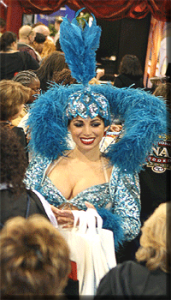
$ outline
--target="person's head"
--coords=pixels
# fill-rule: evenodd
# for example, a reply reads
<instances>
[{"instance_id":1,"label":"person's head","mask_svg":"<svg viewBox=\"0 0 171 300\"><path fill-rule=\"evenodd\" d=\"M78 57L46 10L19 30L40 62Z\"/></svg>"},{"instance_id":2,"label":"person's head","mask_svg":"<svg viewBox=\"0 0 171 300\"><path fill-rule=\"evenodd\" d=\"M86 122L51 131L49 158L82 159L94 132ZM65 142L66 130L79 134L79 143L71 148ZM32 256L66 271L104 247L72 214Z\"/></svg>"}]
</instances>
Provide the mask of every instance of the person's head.
<instances>
[{"instance_id":1,"label":"person's head","mask_svg":"<svg viewBox=\"0 0 171 300\"><path fill-rule=\"evenodd\" d=\"M40 33L36 33L36 36L34 42L32 43L32 47L34 47L34 48L39 54L42 53L43 47L44 47L44 43L46 39L45 35L44 35Z\"/></svg>"},{"instance_id":2,"label":"person's head","mask_svg":"<svg viewBox=\"0 0 171 300\"><path fill-rule=\"evenodd\" d=\"M143 73L140 61L137 56L133 55L126 54L122 59L119 66L119 71L118 69L119 74L123 74L135 76L142 76L143 74Z\"/></svg>"},{"instance_id":3,"label":"person's head","mask_svg":"<svg viewBox=\"0 0 171 300\"><path fill-rule=\"evenodd\" d=\"M153 93L153 95L158 96L164 97L162 98L169 101L171 101L171 83L169 82L165 82L167 83L162 83L158 85L155 89Z\"/></svg>"},{"instance_id":4,"label":"person's head","mask_svg":"<svg viewBox=\"0 0 171 300\"><path fill-rule=\"evenodd\" d=\"M12 80L20 83L24 86L29 87L31 89L30 98L27 102L27 104L29 104L33 102L37 97L38 94L40 94L40 81L36 74L33 71L29 70L24 70L26 71L22 71L18 72L18 74L14 76Z\"/></svg>"},{"instance_id":5,"label":"person's head","mask_svg":"<svg viewBox=\"0 0 171 300\"><path fill-rule=\"evenodd\" d=\"M62 294L63 291L67 283L70 270L69 249L65 240L56 228L47 220L43 216L37 215L32 215L27 219L20 217L16 217L11 219L6 222L4 227L1 231L0 236L0 252L1 272L4 276L1 276L1 296L13 295L24 296L45 296L49 295L53 296Z\"/></svg>"},{"instance_id":6,"label":"person's head","mask_svg":"<svg viewBox=\"0 0 171 300\"><path fill-rule=\"evenodd\" d=\"M19 30L19 42L25 42L27 44L32 44L35 38L36 34L32 27L28 25L23 25Z\"/></svg>"},{"instance_id":7,"label":"person's head","mask_svg":"<svg viewBox=\"0 0 171 300\"><path fill-rule=\"evenodd\" d=\"M52 81L52 78L54 71L61 71L65 68L69 69L68 68L68 66L65 61L65 56L59 52L56 51L44 58L38 70L35 71L35 72L39 78L41 83L41 88L45 90L47 90L49 81Z\"/></svg>"},{"instance_id":8,"label":"person's head","mask_svg":"<svg viewBox=\"0 0 171 300\"><path fill-rule=\"evenodd\" d=\"M167 243L167 235L170 231L170 221L166 222L171 218L171 203L161 203L155 210L153 214L149 217L147 221L145 221L143 226L141 230L142 234L140 238L140 247L136 253L136 257L137 261L142 262L146 262L146 265L149 270L154 270L158 268L162 269L165 272L169 272L170 267L168 258L171 250L169 240Z\"/></svg>"},{"instance_id":9,"label":"person's head","mask_svg":"<svg viewBox=\"0 0 171 300\"><path fill-rule=\"evenodd\" d=\"M5 31L7 32L4 32L0 38L0 50L3 51L7 51L12 48L12 49L16 49L17 51L17 35L14 33L9 31Z\"/></svg>"},{"instance_id":10,"label":"person's head","mask_svg":"<svg viewBox=\"0 0 171 300\"><path fill-rule=\"evenodd\" d=\"M97 117L98 117L103 120L104 126L107 127L111 122L110 108L109 103L105 96L101 94L97 93L91 91L90 87L84 87L84 89L76 92L70 95L67 102L65 107L64 108L64 113L63 117L66 127L70 122L71 120L80 117L84 119L88 119L90 118L91 120Z\"/></svg>"},{"instance_id":11,"label":"person's head","mask_svg":"<svg viewBox=\"0 0 171 300\"><path fill-rule=\"evenodd\" d=\"M46 37L50 36L50 32L49 28L45 25L44 25L40 24L42 25L37 25L37 26L33 28L33 31L36 33L40 33L44 35Z\"/></svg>"},{"instance_id":12,"label":"person's head","mask_svg":"<svg viewBox=\"0 0 171 300\"><path fill-rule=\"evenodd\" d=\"M0 120L3 121L10 121L18 117L18 116L21 112L23 108L25 103L29 100L31 92L31 89L22 85L22 84L18 82L14 82L13 80L1 80L0 83Z\"/></svg>"},{"instance_id":13,"label":"person's head","mask_svg":"<svg viewBox=\"0 0 171 300\"><path fill-rule=\"evenodd\" d=\"M78 116L69 121L68 129L70 132L73 140L77 146L77 148L82 150L84 151L93 149L97 148L98 150L100 142L104 135L105 127L103 119L98 116L95 116L97 117L91 119L90 117L87 118L83 118L79 116Z\"/></svg>"},{"instance_id":14,"label":"person's head","mask_svg":"<svg viewBox=\"0 0 171 300\"><path fill-rule=\"evenodd\" d=\"M0 179L1 184L7 184L8 188L12 190L14 194L18 195L19 194L23 191L24 187L24 185L23 181L25 173L27 166L27 162L25 154L23 147L18 139L17 135L7 126L3 126L1 123L0 128L0 143L1 147L0 156L1 174Z\"/></svg>"},{"instance_id":15,"label":"person's head","mask_svg":"<svg viewBox=\"0 0 171 300\"><path fill-rule=\"evenodd\" d=\"M54 26L55 24L55 28L58 32L60 28L60 24L61 24L63 20L61 16L57 16L55 19L55 23Z\"/></svg>"}]
</instances>

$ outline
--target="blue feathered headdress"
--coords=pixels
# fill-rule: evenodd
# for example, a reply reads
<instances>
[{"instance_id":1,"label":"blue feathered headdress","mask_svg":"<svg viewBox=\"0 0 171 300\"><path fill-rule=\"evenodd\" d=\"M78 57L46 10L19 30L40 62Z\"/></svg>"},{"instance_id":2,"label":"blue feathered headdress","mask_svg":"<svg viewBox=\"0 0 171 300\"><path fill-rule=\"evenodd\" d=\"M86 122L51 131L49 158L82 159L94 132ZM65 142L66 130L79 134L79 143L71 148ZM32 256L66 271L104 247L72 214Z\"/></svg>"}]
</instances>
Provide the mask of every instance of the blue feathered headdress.
<instances>
[{"instance_id":1,"label":"blue feathered headdress","mask_svg":"<svg viewBox=\"0 0 171 300\"><path fill-rule=\"evenodd\" d=\"M65 54L65 59L71 71L72 76L76 79L78 83L82 83L85 87L91 79L96 76L95 68L96 66L96 55L95 51L98 49L100 41L101 32L101 28L96 25L96 20L93 14L93 21L90 27L86 21L83 29L81 25L77 20L77 17L82 10L81 8L76 14L74 19L70 23L66 16L60 26L60 44L61 48Z\"/></svg>"},{"instance_id":2,"label":"blue feathered headdress","mask_svg":"<svg viewBox=\"0 0 171 300\"><path fill-rule=\"evenodd\" d=\"M75 19L71 25L65 17L61 25L61 36L60 41L68 64L71 69L72 76L82 83L68 86L61 86L56 84L45 93L39 96L37 100L32 105L29 118L27 123L31 133L31 138L29 146L34 152L53 160L64 154L68 147L67 139L68 135L66 116L69 119L73 113L79 115L77 103L74 111L75 100L81 101L82 96L85 92L85 84L89 96L96 95L94 103L97 103L91 117L93 117L95 112L100 115L104 114L104 120L109 123L110 117L109 106L112 115L124 119L124 135L116 144L112 144L105 155L108 157L111 164L115 164L120 167L121 171L130 173L141 170L152 147L156 143L157 145L159 135L167 132L167 117L166 106L164 101L140 89L124 88L118 88L114 87L110 84L94 85L88 85L88 81L94 76L95 64L95 50L98 48L100 31L96 26L95 20L90 30L87 24L84 32ZM103 105L98 105L97 99L103 99L107 104L103 112ZM80 115L85 118L88 113L84 115L84 109ZM72 46L69 44L72 38ZM71 104L70 111L68 104ZM90 51L89 55L84 55L89 52ZM90 44L88 41L90 36Z\"/></svg>"}]
</instances>

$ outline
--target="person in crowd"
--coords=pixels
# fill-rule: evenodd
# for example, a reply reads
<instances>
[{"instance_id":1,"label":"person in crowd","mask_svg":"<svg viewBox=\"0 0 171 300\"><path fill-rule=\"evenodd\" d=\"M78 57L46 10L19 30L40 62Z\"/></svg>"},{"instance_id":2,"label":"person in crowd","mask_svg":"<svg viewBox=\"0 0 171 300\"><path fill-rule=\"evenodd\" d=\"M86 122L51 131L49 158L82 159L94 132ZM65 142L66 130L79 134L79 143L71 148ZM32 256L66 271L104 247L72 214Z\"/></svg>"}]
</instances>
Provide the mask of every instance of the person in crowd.
<instances>
[{"instance_id":1,"label":"person in crowd","mask_svg":"<svg viewBox=\"0 0 171 300\"><path fill-rule=\"evenodd\" d=\"M12 120L18 117L22 111L25 103L27 102L30 97L31 92L31 88L25 87L21 84L17 82L15 82L11 80L1 80L0 83L0 122L2 126L8 127L17 134L18 139L22 145L25 151L26 155L27 159L28 158L27 145L27 141L26 136L22 128L17 127L13 125L12 124Z\"/></svg>"},{"instance_id":2,"label":"person in crowd","mask_svg":"<svg viewBox=\"0 0 171 300\"><path fill-rule=\"evenodd\" d=\"M32 44L32 47L39 53L40 59L39 61L41 61L41 59L42 59L40 55L41 55L44 45L44 43L46 40L46 36L42 34L37 32L36 35L35 39Z\"/></svg>"},{"instance_id":3,"label":"person in crowd","mask_svg":"<svg viewBox=\"0 0 171 300\"><path fill-rule=\"evenodd\" d=\"M54 37L54 43L57 48L57 51L60 47L60 42L58 45L60 34L60 26L63 20L61 16L57 16L55 19L55 21L54 26L57 32Z\"/></svg>"},{"instance_id":4,"label":"person in crowd","mask_svg":"<svg viewBox=\"0 0 171 300\"><path fill-rule=\"evenodd\" d=\"M43 92L44 91L45 93L50 86L50 84L52 80L53 75L55 71L61 71L65 68L69 69L68 68L68 66L66 62L65 61L65 56L59 52L57 51L56 51L52 53L45 58L43 60L39 68L35 72L38 77L40 81L40 86Z\"/></svg>"},{"instance_id":5,"label":"person in crowd","mask_svg":"<svg viewBox=\"0 0 171 300\"><path fill-rule=\"evenodd\" d=\"M56 228L57 226L56 220L51 210L49 203L38 193L31 190L27 190L23 182L24 175L27 167L27 161L25 155L24 149L19 142L17 137L15 133L7 127L0 125L0 138L1 146L0 159L1 169L0 188L1 208L1 212L0 217L1 227L3 227L6 221L11 218L18 216L27 217L33 214L40 214L44 216L53 223Z\"/></svg>"},{"instance_id":6,"label":"person in crowd","mask_svg":"<svg viewBox=\"0 0 171 300\"><path fill-rule=\"evenodd\" d=\"M122 59L120 63L118 72L119 74L114 80L114 86L121 88L124 87L128 87L132 85L133 88L142 88L144 87L143 82L143 73L142 69L141 64L138 57L134 55L126 54Z\"/></svg>"},{"instance_id":7,"label":"person in crowd","mask_svg":"<svg viewBox=\"0 0 171 300\"><path fill-rule=\"evenodd\" d=\"M164 83L157 86L153 94L161 100L161 102L165 102L167 107L168 115L167 121L168 125L168 130L166 134L159 135L157 144L153 146L147 159L147 163L144 168L140 173L141 199L142 206L141 217L143 223L159 204L170 200L170 193L169 189L171 172L171 147L171 126L170 128L171 108L170 104L171 96L171 83Z\"/></svg>"},{"instance_id":8,"label":"person in crowd","mask_svg":"<svg viewBox=\"0 0 171 300\"><path fill-rule=\"evenodd\" d=\"M1 143L0 160L1 169L0 186L1 212L0 217L0 228L7 228L3 226L8 220L13 218L19 216L26 218L32 215L40 215L44 217L53 224L56 232L58 225L55 216L52 211L50 205L40 193L35 190L27 189L24 185L23 180L27 166L27 162L23 148L19 142L14 132L8 128L0 125L0 145ZM70 295L78 296L78 282L75 278L71 273L68 279L67 285L64 291L66 295ZM7 283L6 280L8 276L3 278L3 288L1 291L1 296L6 294L10 290L5 288ZM51 287L52 296L57 286ZM18 290L16 286L16 296ZM40 293L43 293L43 287L42 289ZM37 216L36 219L39 223L38 218ZM45 240L47 244L47 241L45 236ZM59 249L55 249L56 252ZM2 289L2 281L1 283L1 287ZM44 291L44 292L46 296L46 291ZM27 293L27 290L24 291ZM5 248L3 251L5 252ZM21 294L25 292L21 292ZM42 266L41 271L42 273ZM2 269L2 263L1 266Z\"/></svg>"},{"instance_id":9,"label":"person in crowd","mask_svg":"<svg viewBox=\"0 0 171 300\"><path fill-rule=\"evenodd\" d=\"M109 295L112 297L125 297L138 299L144 297L150 299L155 297L159 297L159 299L169 299L169 294L170 286L169 282L170 272L170 257L171 251L169 239L167 241L167 234L170 233L171 203L163 203L158 206L150 217L145 222L141 230L142 234L140 240L140 247L136 253L136 262L132 261L127 261L117 265L117 266L109 271L102 279L97 290L96 295L94 299L106 299ZM167 223L167 216L169 221Z\"/></svg>"},{"instance_id":10,"label":"person in crowd","mask_svg":"<svg viewBox=\"0 0 171 300\"><path fill-rule=\"evenodd\" d=\"M0 38L1 36L5 31L6 25L6 21L2 18L0 18Z\"/></svg>"},{"instance_id":11,"label":"person in crowd","mask_svg":"<svg viewBox=\"0 0 171 300\"><path fill-rule=\"evenodd\" d=\"M40 60L40 57L37 51L32 47L32 43L34 42L36 35L36 34L30 25L23 25L19 30L18 35L19 33L19 40L17 44L17 47L19 51L24 52L22 51L29 53L39 64Z\"/></svg>"},{"instance_id":12,"label":"person in crowd","mask_svg":"<svg viewBox=\"0 0 171 300\"><path fill-rule=\"evenodd\" d=\"M153 93L153 95L161 97L168 102L169 105L171 101L170 102L171 98L171 83L169 82L164 82L166 83L162 83L157 86Z\"/></svg>"},{"instance_id":13,"label":"person in crowd","mask_svg":"<svg viewBox=\"0 0 171 300\"><path fill-rule=\"evenodd\" d=\"M48 27L49 26L47 26L43 24L38 24L35 26L33 26L33 30L35 33L39 33L43 34L46 38L50 38L51 40L50 35L50 31Z\"/></svg>"},{"instance_id":14,"label":"person in crowd","mask_svg":"<svg viewBox=\"0 0 171 300\"><path fill-rule=\"evenodd\" d=\"M11 296L13 297L17 296L21 297L28 296L33 298L30 299L36 299L40 296L45 296L43 297L62 295L68 281L68 277L70 270L69 248L65 240L56 228L44 217L40 215L34 215L27 218L17 217L7 221L0 233L0 256L1 272L3 275L0 280L0 286L1 295L3 298Z\"/></svg>"},{"instance_id":15,"label":"person in crowd","mask_svg":"<svg viewBox=\"0 0 171 300\"><path fill-rule=\"evenodd\" d=\"M28 117L29 109L30 111L30 106L41 92L40 86L40 82L38 77L37 76L34 72L30 70L25 70L27 71L22 71L17 74L17 75L13 77L13 81L21 83L22 85L30 88L31 90L30 96L29 100L25 104L24 108L18 118L14 119L12 122L13 125L16 126L22 127L26 133L26 127L25 123Z\"/></svg>"},{"instance_id":16,"label":"person in crowd","mask_svg":"<svg viewBox=\"0 0 171 300\"><path fill-rule=\"evenodd\" d=\"M38 63L29 53L25 52L21 52L17 50L17 36L16 34L12 32L6 31L7 32L3 33L0 39L0 59L1 63L0 68L0 79L12 79L15 74L23 70L27 70L30 69L35 70L39 68L39 64Z\"/></svg>"},{"instance_id":17,"label":"person in crowd","mask_svg":"<svg viewBox=\"0 0 171 300\"><path fill-rule=\"evenodd\" d=\"M31 109L28 121L30 133L30 148L34 153L34 157L28 167L24 181L28 187L36 188L47 200L51 205L55 206L53 210L57 218L58 223L67 226L73 226L74 219L72 209L78 209L85 210L89 207L95 207L103 220L103 227L113 231L115 240L115 246L118 251L119 244L126 240L130 242L140 231L140 196L138 176L137 172L141 169L141 165L158 134L163 131L165 117L165 104L159 106L160 100L143 91L132 89L121 90L110 85L88 85L89 81L95 76L95 52L99 44L101 30L94 19L92 27L86 24L84 30L74 18L74 25L64 18L60 28L61 32L60 39L61 46L65 55L66 62L69 66L72 76L77 80L78 84L64 85L55 85L38 98ZM111 123L111 113L125 118L126 134L121 141L115 144L105 153L100 152L99 144L104 134L105 128ZM75 143L75 149L68 148L68 139L69 131ZM155 114L151 114L151 107L155 110ZM140 140L144 146L139 148ZM79 56L79 52L85 54ZM80 48L74 46L78 44Z\"/></svg>"},{"instance_id":18,"label":"person in crowd","mask_svg":"<svg viewBox=\"0 0 171 300\"><path fill-rule=\"evenodd\" d=\"M54 42L49 39L46 39L45 43L44 41L43 49L41 53L41 56L42 60L49 56L51 54L55 52L56 52L57 49L56 48Z\"/></svg>"},{"instance_id":19,"label":"person in crowd","mask_svg":"<svg viewBox=\"0 0 171 300\"><path fill-rule=\"evenodd\" d=\"M44 24L41 24L34 26L33 30L34 32L43 34L46 38L46 42L47 40L52 42L54 44L53 38L50 36L50 31L49 27Z\"/></svg>"}]
</instances>

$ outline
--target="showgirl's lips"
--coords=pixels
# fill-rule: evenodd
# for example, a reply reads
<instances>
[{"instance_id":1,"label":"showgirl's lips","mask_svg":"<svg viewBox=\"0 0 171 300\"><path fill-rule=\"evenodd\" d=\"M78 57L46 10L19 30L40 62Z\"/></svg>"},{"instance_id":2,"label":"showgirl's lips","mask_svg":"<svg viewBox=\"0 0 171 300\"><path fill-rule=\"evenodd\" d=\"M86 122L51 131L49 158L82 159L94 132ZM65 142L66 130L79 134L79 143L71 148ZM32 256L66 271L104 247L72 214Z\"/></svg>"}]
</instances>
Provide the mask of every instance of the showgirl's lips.
<instances>
[{"instance_id":1,"label":"showgirl's lips","mask_svg":"<svg viewBox=\"0 0 171 300\"><path fill-rule=\"evenodd\" d=\"M82 138L80 139L83 144L88 145L92 144L94 142L95 138Z\"/></svg>"}]
</instances>

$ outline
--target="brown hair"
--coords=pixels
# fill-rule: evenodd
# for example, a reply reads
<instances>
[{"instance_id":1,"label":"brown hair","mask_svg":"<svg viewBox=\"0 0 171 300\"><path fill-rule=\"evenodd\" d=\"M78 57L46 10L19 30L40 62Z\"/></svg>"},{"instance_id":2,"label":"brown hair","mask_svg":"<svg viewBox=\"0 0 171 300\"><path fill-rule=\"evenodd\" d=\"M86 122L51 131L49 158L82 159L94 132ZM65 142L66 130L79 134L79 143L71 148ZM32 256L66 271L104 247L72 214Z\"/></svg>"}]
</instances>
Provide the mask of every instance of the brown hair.
<instances>
[{"instance_id":1,"label":"brown hair","mask_svg":"<svg viewBox=\"0 0 171 300\"><path fill-rule=\"evenodd\" d=\"M0 182L2 183L6 183L8 187L12 191L16 194L17 198L25 188L25 186L23 182L24 177L27 166L27 162L24 149L15 133L9 128L8 127L1 124L0 129L0 146L1 144L0 159L1 171Z\"/></svg>"},{"instance_id":2,"label":"brown hair","mask_svg":"<svg viewBox=\"0 0 171 300\"><path fill-rule=\"evenodd\" d=\"M52 81L55 81L57 84L68 85L77 83L76 79L71 76L71 71L68 69L62 69L64 70L57 72L59 71L55 71L53 74Z\"/></svg>"},{"instance_id":3,"label":"brown hair","mask_svg":"<svg viewBox=\"0 0 171 300\"><path fill-rule=\"evenodd\" d=\"M118 69L119 74L125 74L135 76L142 76L143 74L142 68L139 60L137 56L133 55L126 54L122 59L119 66L119 71Z\"/></svg>"},{"instance_id":4,"label":"brown hair","mask_svg":"<svg viewBox=\"0 0 171 300\"><path fill-rule=\"evenodd\" d=\"M5 31L7 32L4 32L0 38L0 50L4 51L4 52L9 50L10 47L12 43L17 41L17 35L13 32L9 31Z\"/></svg>"},{"instance_id":5,"label":"brown hair","mask_svg":"<svg viewBox=\"0 0 171 300\"><path fill-rule=\"evenodd\" d=\"M166 232L170 232L170 222L166 223L166 212L168 215L168 221L171 214L171 203L162 203L156 208L154 212L144 224L142 228L142 235L140 239L140 247L136 253L136 257L137 261L145 261L146 265L149 270L154 270L159 268L168 273L170 268L168 257L169 259L170 248L169 242L167 246L167 237Z\"/></svg>"},{"instance_id":6,"label":"brown hair","mask_svg":"<svg viewBox=\"0 0 171 300\"><path fill-rule=\"evenodd\" d=\"M24 104L28 101L30 97L31 89L22 85L21 83L13 81L14 80L1 80L0 83L0 118L2 121L6 121L10 119L18 113L20 105Z\"/></svg>"},{"instance_id":7,"label":"brown hair","mask_svg":"<svg viewBox=\"0 0 171 300\"><path fill-rule=\"evenodd\" d=\"M0 234L0 253L1 271L3 275L0 280L1 292L1 296L12 295L33 295L37 296L42 295L60 295L67 283L70 270L69 249L65 240L55 227L44 217L39 215L32 215L27 219L20 217L16 217L9 220L6 223Z\"/></svg>"},{"instance_id":8,"label":"brown hair","mask_svg":"<svg viewBox=\"0 0 171 300\"><path fill-rule=\"evenodd\" d=\"M155 89L153 93L153 95L157 96L161 96L162 97L166 100L170 101L171 99L171 83L169 82L165 82L167 83L162 83L158 85Z\"/></svg>"}]
</instances>

